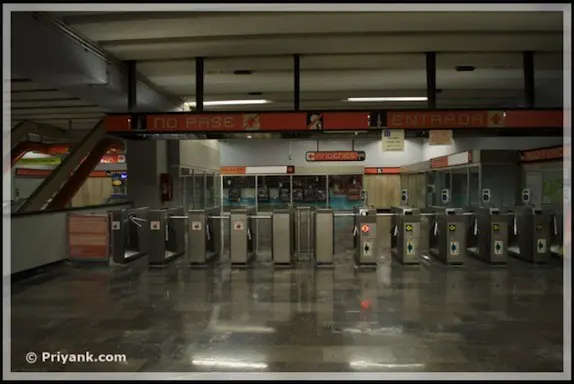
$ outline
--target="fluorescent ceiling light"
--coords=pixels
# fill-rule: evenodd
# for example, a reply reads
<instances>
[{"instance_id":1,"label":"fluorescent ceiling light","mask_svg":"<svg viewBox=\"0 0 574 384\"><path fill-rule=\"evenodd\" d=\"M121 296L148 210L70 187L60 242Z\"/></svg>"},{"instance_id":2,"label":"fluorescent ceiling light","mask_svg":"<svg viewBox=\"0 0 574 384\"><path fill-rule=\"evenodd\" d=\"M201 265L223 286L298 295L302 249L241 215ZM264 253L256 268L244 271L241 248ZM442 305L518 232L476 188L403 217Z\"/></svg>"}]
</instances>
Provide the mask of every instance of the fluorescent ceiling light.
<instances>
[{"instance_id":1,"label":"fluorescent ceiling light","mask_svg":"<svg viewBox=\"0 0 574 384\"><path fill-rule=\"evenodd\" d=\"M354 97L345 99L348 102L405 102L424 101L428 101L427 97Z\"/></svg>"},{"instance_id":2,"label":"fluorescent ceiling light","mask_svg":"<svg viewBox=\"0 0 574 384\"><path fill-rule=\"evenodd\" d=\"M411 368L424 368L426 364L418 363L408 363L404 364L390 363L379 363L360 360L358 361L354 361L350 362L350 366L354 368L386 368L390 369Z\"/></svg>"},{"instance_id":3,"label":"fluorescent ceiling light","mask_svg":"<svg viewBox=\"0 0 574 384\"><path fill-rule=\"evenodd\" d=\"M203 106L218 106L239 105L248 105L267 104L271 101L259 99L261 100L254 99L249 100L230 100L208 101L204 101ZM196 103L194 102L189 102L188 105L195 107Z\"/></svg>"},{"instance_id":4,"label":"fluorescent ceiling light","mask_svg":"<svg viewBox=\"0 0 574 384\"><path fill-rule=\"evenodd\" d=\"M233 361L213 359L198 359L192 361L192 365L213 367L232 368L238 368L265 369L269 366L265 363L253 363L249 362Z\"/></svg>"}]
</instances>

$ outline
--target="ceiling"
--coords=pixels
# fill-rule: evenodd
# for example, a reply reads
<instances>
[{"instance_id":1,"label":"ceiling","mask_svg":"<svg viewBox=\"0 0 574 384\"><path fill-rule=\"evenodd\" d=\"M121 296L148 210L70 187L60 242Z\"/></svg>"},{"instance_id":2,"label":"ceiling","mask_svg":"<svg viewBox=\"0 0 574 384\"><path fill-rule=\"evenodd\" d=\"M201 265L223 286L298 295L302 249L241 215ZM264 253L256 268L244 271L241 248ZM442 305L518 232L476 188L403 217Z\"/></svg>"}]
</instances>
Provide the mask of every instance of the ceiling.
<instances>
[{"instance_id":1,"label":"ceiling","mask_svg":"<svg viewBox=\"0 0 574 384\"><path fill-rule=\"evenodd\" d=\"M51 14L83 37L120 60L137 60L137 71L160 91L189 103L195 100L195 56L205 57L205 101L248 99L264 99L271 102L246 109L288 110L293 108L293 54L301 54L301 109L349 109L424 108L426 102L352 103L344 101L350 97L394 97L426 95L425 51L437 51L437 106L442 108L499 107L519 107L523 105L523 51L535 51L535 80L538 106L561 106L562 86L562 12L389 12L353 13L336 12L278 13L122 12L84 13L63 12ZM105 111L93 103L89 103L24 79L12 78L12 116L73 128L93 126ZM472 72L457 72L455 66L475 66ZM210 107L204 109L242 110L247 107ZM253 71L250 75L233 74L238 71Z\"/></svg>"}]
</instances>

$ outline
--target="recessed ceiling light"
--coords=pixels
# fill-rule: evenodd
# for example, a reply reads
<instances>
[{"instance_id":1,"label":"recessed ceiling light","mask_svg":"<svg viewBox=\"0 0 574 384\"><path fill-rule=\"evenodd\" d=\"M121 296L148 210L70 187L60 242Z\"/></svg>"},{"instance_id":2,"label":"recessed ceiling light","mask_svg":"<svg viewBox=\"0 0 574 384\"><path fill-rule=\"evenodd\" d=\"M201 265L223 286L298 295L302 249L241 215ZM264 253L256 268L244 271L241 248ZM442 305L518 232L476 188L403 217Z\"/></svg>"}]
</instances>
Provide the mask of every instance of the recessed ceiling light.
<instances>
[{"instance_id":1,"label":"recessed ceiling light","mask_svg":"<svg viewBox=\"0 0 574 384\"><path fill-rule=\"evenodd\" d=\"M423 101L427 101L427 97L355 97L351 98L347 98L346 101L349 102L406 102Z\"/></svg>"}]
</instances>

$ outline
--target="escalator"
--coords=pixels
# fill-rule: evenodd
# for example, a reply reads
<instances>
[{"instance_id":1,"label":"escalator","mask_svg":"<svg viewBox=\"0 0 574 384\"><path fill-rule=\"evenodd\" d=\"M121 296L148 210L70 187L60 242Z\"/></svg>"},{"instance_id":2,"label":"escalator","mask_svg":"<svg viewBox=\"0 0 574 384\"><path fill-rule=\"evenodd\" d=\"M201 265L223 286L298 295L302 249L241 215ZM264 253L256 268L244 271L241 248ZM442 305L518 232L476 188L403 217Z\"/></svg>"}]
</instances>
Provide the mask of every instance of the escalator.
<instances>
[{"instance_id":1,"label":"escalator","mask_svg":"<svg viewBox=\"0 0 574 384\"><path fill-rule=\"evenodd\" d=\"M92 153L99 145L101 141L105 138L106 132L103 122L99 122L78 144L73 146L70 152L56 168L46 177L42 183L17 210L18 213L41 211L50 199L55 196L83 162L92 158Z\"/></svg>"},{"instance_id":2,"label":"escalator","mask_svg":"<svg viewBox=\"0 0 574 384\"><path fill-rule=\"evenodd\" d=\"M111 148L116 147L122 144L119 140L111 138L103 138L82 162L71 176L54 196L45 209L50 210L64 209L68 205L79 190L86 181L90 174L97 166L101 160Z\"/></svg>"}]
</instances>

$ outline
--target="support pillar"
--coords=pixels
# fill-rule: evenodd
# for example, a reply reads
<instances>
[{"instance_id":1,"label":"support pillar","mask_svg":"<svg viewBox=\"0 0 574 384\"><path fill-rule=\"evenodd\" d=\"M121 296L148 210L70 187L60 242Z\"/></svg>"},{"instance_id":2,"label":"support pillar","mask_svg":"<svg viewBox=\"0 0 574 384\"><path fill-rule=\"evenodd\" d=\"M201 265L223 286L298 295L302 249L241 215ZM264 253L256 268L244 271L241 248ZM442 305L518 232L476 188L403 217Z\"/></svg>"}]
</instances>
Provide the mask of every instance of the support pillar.
<instances>
[{"instance_id":1,"label":"support pillar","mask_svg":"<svg viewBox=\"0 0 574 384\"><path fill-rule=\"evenodd\" d=\"M426 88L427 104L429 109L436 109L436 54L435 52L426 52L426 82L427 90Z\"/></svg>"},{"instance_id":2,"label":"support pillar","mask_svg":"<svg viewBox=\"0 0 574 384\"><path fill-rule=\"evenodd\" d=\"M300 109L300 55L296 54L293 57L293 61L294 83L294 111L299 111Z\"/></svg>"},{"instance_id":3,"label":"support pillar","mask_svg":"<svg viewBox=\"0 0 574 384\"><path fill-rule=\"evenodd\" d=\"M528 109L533 109L535 106L535 90L534 67L534 53L531 51L523 52L523 60L524 82L524 107Z\"/></svg>"},{"instance_id":4,"label":"support pillar","mask_svg":"<svg viewBox=\"0 0 574 384\"><path fill-rule=\"evenodd\" d=\"M196 102L195 106L195 110L199 112L203 111L204 107L204 57L196 57L195 62L195 102Z\"/></svg>"},{"instance_id":5,"label":"support pillar","mask_svg":"<svg viewBox=\"0 0 574 384\"><path fill-rule=\"evenodd\" d=\"M137 86L136 65L136 61L130 60L132 61L126 61L127 71L127 97L128 111L132 112L136 111L137 107Z\"/></svg>"}]
</instances>

